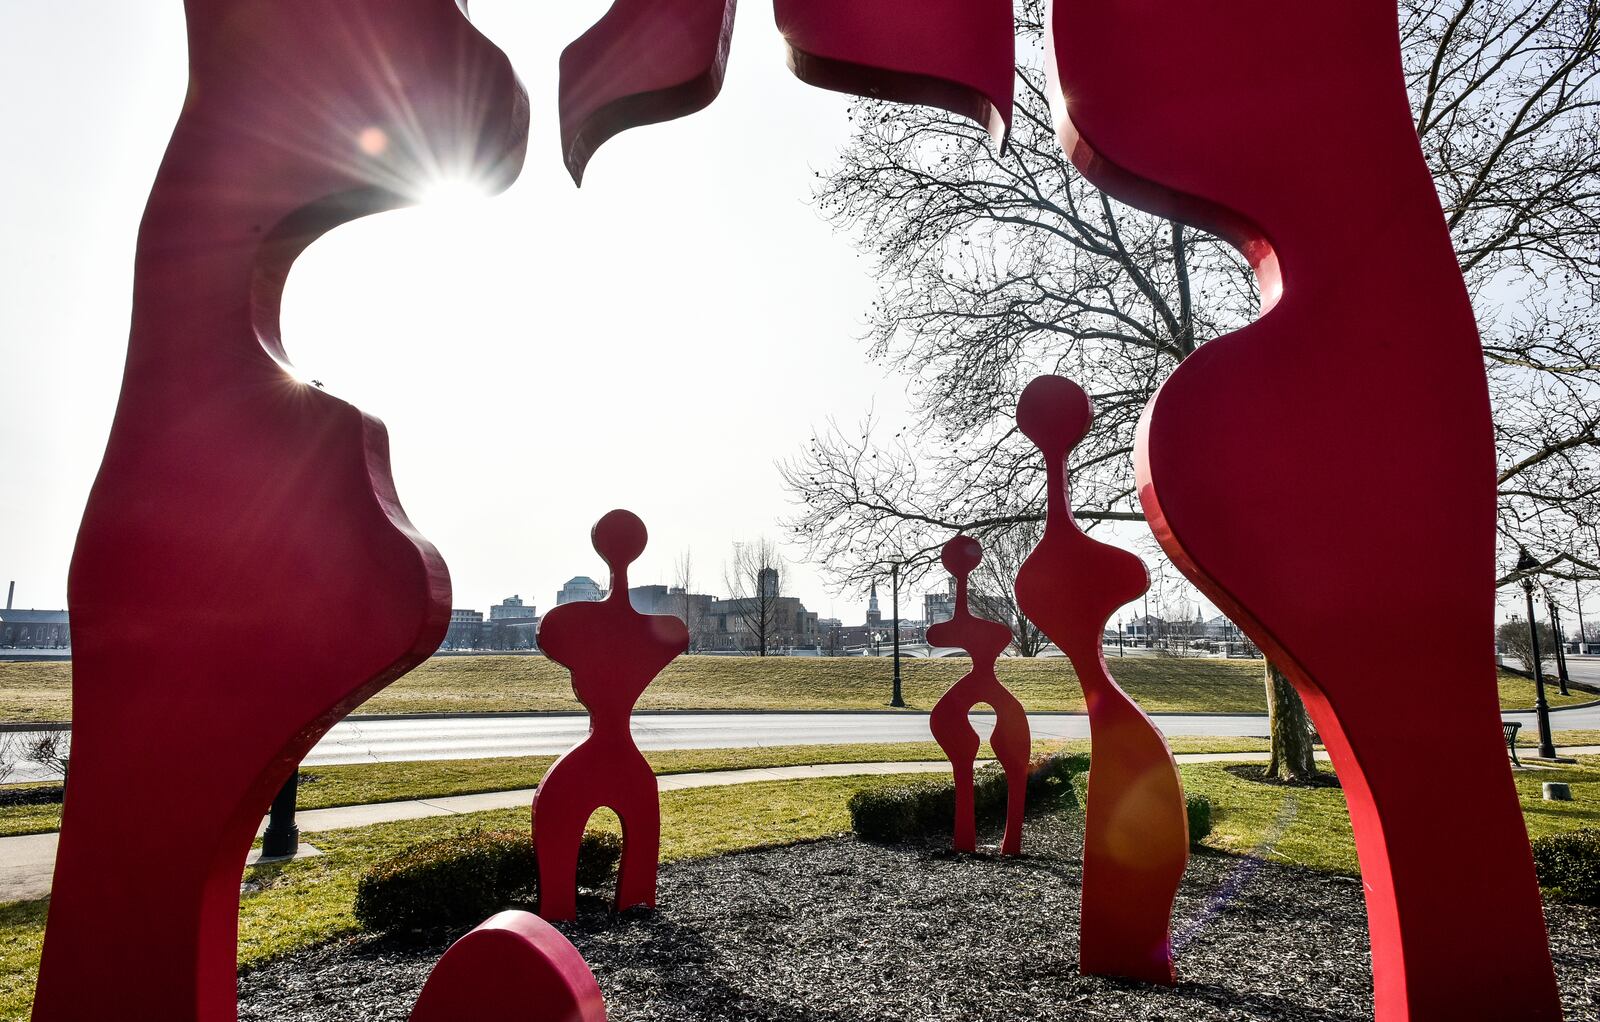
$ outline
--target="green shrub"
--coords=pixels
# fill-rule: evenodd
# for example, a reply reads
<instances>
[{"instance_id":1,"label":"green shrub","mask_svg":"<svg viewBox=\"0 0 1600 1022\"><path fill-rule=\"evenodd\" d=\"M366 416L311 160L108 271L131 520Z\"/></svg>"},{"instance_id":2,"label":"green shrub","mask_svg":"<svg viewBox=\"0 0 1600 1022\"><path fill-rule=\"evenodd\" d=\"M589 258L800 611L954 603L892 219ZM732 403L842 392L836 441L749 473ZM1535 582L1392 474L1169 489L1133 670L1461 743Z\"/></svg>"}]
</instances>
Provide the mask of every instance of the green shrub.
<instances>
[{"instance_id":1,"label":"green shrub","mask_svg":"<svg viewBox=\"0 0 1600 1022\"><path fill-rule=\"evenodd\" d=\"M1209 799L1202 795L1188 795L1186 799L1186 808L1190 846L1198 846L1213 831L1213 807Z\"/></svg>"},{"instance_id":2,"label":"green shrub","mask_svg":"<svg viewBox=\"0 0 1600 1022\"><path fill-rule=\"evenodd\" d=\"M414 845L367 868L358 882L354 911L358 920L369 930L393 930L476 923L511 905L530 904L536 899L538 869L531 838L526 831L478 831ZM577 869L579 886L596 887L606 883L620 861L621 839L613 834L591 831L583 835Z\"/></svg>"},{"instance_id":3,"label":"green shrub","mask_svg":"<svg viewBox=\"0 0 1600 1022\"><path fill-rule=\"evenodd\" d=\"M953 778L928 778L895 783L859 790L848 803L854 833L861 839L881 843L898 843L947 833L953 828L955 795ZM1033 762L1029 768L1027 810L1029 814L1076 802L1072 778L1087 768L1086 756L1055 755ZM1003 824L1009 791L1003 770L995 763L980 768L974 776L974 807L977 826L981 829Z\"/></svg>"},{"instance_id":4,"label":"green shrub","mask_svg":"<svg viewBox=\"0 0 1600 1022\"><path fill-rule=\"evenodd\" d=\"M1534 859L1540 885L1556 900L1600 905L1600 829L1586 828L1572 832L1542 837L1532 841Z\"/></svg>"}]
</instances>

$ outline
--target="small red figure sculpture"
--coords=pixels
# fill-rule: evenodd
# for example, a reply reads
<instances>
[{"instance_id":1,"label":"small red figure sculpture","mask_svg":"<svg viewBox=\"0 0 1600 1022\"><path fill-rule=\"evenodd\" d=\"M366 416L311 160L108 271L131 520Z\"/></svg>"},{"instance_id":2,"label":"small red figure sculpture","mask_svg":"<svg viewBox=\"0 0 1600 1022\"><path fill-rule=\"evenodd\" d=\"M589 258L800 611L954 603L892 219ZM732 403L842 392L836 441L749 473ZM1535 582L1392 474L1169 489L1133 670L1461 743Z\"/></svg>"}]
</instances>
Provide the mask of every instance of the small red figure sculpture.
<instances>
[{"instance_id":1,"label":"small red figure sculpture","mask_svg":"<svg viewBox=\"0 0 1600 1022\"><path fill-rule=\"evenodd\" d=\"M546 920L567 920L576 915L576 875L578 848L588 819L598 808L611 808L621 820L624 840L615 903L617 911L636 905L655 906L660 833L659 796L654 772L637 748L630 733L630 718L637 700L662 669L688 648L687 626L676 616L641 614L629 602L627 567L643 552L648 538L644 524L631 512L616 509L603 516L592 530L593 546L610 568L610 592L605 601L563 604L546 615L539 629L539 645L549 658L570 669L574 694L590 712L591 733L554 763L538 787L532 806L533 834L540 875L539 910Z\"/></svg>"},{"instance_id":2,"label":"small red figure sculpture","mask_svg":"<svg viewBox=\"0 0 1600 1022\"><path fill-rule=\"evenodd\" d=\"M801 80L820 87L884 99L931 104L974 119L1003 143L1013 111L1014 41L1012 0L775 0L776 22L788 45L790 66ZM682 117L710 105L722 88L734 24L735 0L615 0L606 14L563 52L560 64L560 110L562 157L575 183L580 184L588 161L604 141L628 128Z\"/></svg>"},{"instance_id":3,"label":"small red figure sculpture","mask_svg":"<svg viewBox=\"0 0 1600 1022\"><path fill-rule=\"evenodd\" d=\"M1147 590L1148 574L1136 555L1086 536L1072 517L1066 471L1069 452L1088 432L1094 410L1087 396L1072 380L1049 375L1032 381L1021 395L1017 415L1018 428L1042 451L1048 473L1045 534L1020 569L1015 589L1019 607L1070 659L1085 694L1092 740L1085 832L1080 928L1080 967L1083 972L1167 984L1175 982L1169 920L1189 854L1185 798L1176 764L1159 729L1110 676L1102 652L1102 634L1112 613Z\"/></svg>"},{"instance_id":4,"label":"small red figure sculpture","mask_svg":"<svg viewBox=\"0 0 1600 1022\"><path fill-rule=\"evenodd\" d=\"M1139 496L1152 529L1173 561L1274 660L1300 691L1338 772L1348 804L1366 892L1378 1022L1477 1019L1554 1020L1562 1013L1527 835L1503 742L1493 660L1485 643L1495 620L1496 466L1490 403L1474 315L1410 111L1394 0L1289 5L1278 0L1055 0L1049 19L1054 108L1063 144L1087 177L1128 203L1213 231L1234 243L1255 267L1265 305L1261 319L1186 358L1146 408L1134 449ZM1421 746L1451 749L1451 784L1416 785L1412 750ZM1404 615L1414 628L1347 641L1373 615ZM1201 55L1203 75L1183 65L1182 55Z\"/></svg>"},{"instance_id":5,"label":"small red figure sculpture","mask_svg":"<svg viewBox=\"0 0 1600 1022\"><path fill-rule=\"evenodd\" d=\"M259 821L290 772L331 724L435 650L449 623L450 581L442 559L404 516L389 472L387 435L379 420L288 373L278 314L283 285L297 256L326 231L361 216L405 205L439 173L475 174L497 189L514 180L524 157L528 104L505 55L472 27L454 0L187 0L189 88L144 213L134 263L131 331L119 405L78 534L68 583L73 632L73 757L33 1016L36 1022L120 1018L166 1022L226 1022L235 1016L239 882ZM130 784L161 776L161 798L134 798ZM128 882L127 863L139 863L138 882Z\"/></svg>"},{"instance_id":6,"label":"small red figure sculpture","mask_svg":"<svg viewBox=\"0 0 1600 1022\"><path fill-rule=\"evenodd\" d=\"M986 703L995 711L996 723L989 742L1007 777L1008 804L1002 854L1021 855L1031 737L1026 713L1020 702L997 678L994 665L1013 639L1009 627L973 615L969 605L969 576L982 560L982 547L975 538L960 535L944 545L941 563L955 578L957 586L953 617L928 629L927 639L933 645L964 648L972 658L972 668L939 699L930 715L930 731L951 762L955 783L955 813L953 847L957 852L975 852L974 764L981 741L967 717L974 707Z\"/></svg>"},{"instance_id":7,"label":"small red figure sculpture","mask_svg":"<svg viewBox=\"0 0 1600 1022\"><path fill-rule=\"evenodd\" d=\"M606 1022L602 993L578 950L550 924L529 912L507 911L495 915L452 944L433 969L410 1015L410 1022L507 1022L526 1019L530 1022Z\"/></svg>"}]
</instances>

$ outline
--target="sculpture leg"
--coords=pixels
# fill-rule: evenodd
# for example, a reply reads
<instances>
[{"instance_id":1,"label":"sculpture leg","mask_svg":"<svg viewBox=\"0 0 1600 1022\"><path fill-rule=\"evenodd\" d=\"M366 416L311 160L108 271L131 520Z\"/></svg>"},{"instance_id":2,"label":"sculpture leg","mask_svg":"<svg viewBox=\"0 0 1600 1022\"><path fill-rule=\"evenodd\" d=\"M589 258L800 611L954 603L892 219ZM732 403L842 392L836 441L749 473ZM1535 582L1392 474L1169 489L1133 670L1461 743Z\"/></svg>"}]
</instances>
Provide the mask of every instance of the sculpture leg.
<instances>
[{"instance_id":1,"label":"sculpture leg","mask_svg":"<svg viewBox=\"0 0 1600 1022\"><path fill-rule=\"evenodd\" d=\"M533 838L539 873L539 916L550 921L572 920L576 917L577 863L582 836L592 809L561 797L561 786L548 788L555 771L551 770L542 783L533 805Z\"/></svg>"},{"instance_id":2,"label":"sculpture leg","mask_svg":"<svg viewBox=\"0 0 1600 1022\"><path fill-rule=\"evenodd\" d=\"M997 699L991 700L997 711L997 724L989 740L1007 777L1008 802L1002 855L1021 855L1031 748L1031 737L1025 713L1019 701Z\"/></svg>"},{"instance_id":3,"label":"sculpture leg","mask_svg":"<svg viewBox=\"0 0 1600 1022\"><path fill-rule=\"evenodd\" d=\"M974 793L974 768L972 760L959 760L952 763L954 784L954 815L952 847L957 852L972 853L976 851L976 839Z\"/></svg>"},{"instance_id":4,"label":"sculpture leg","mask_svg":"<svg viewBox=\"0 0 1600 1022\"><path fill-rule=\"evenodd\" d=\"M660 851L660 811L652 776L650 798L638 797L621 815L624 843L618 878L615 907L619 911L636 906L656 907L657 876Z\"/></svg>"}]
</instances>

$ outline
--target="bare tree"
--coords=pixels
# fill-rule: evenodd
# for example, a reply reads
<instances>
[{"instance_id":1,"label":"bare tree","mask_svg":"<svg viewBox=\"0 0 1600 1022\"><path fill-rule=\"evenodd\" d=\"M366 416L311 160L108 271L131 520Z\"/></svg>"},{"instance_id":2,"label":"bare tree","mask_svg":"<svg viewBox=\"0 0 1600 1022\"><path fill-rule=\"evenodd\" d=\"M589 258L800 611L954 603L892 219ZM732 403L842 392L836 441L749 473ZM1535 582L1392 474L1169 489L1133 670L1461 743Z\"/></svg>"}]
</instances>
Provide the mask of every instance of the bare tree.
<instances>
[{"instance_id":1,"label":"bare tree","mask_svg":"<svg viewBox=\"0 0 1600 1022\"><path fill-rule=\"evenodd\" d=\"M1177 223L1117 205L1076 174L1057 142L1040 67L1040 3L1023 0L1017 111L1009 152L998 154L982 128L925 108L862 102L852 109L855 134L815 194L821 213L875 261L880 293L870 312L870 353L909 378L916 419L889 437L869 417L858 430L828 423L783 470L800 509L788 524L843 586L882 572L874 557L891 534L914 551L907 565L928 564L951 533L988 534L1043 516L1043 466L1012 420L1016 397L1029 378L1046 372L1073 376L1094 398L1098 417L1069 465L1079 517L1091 522L1140 518L1129 459L1138 417L1157 387L1205 341L1243 326L1257 315L1259 299L1250 269L1231 247ZM1540 553L1541 573L1565 579L1600 580L1600 315L1600 114L1600 5L1593 0L1401 0L1402 56L1416 122L1477 313L1495 411L1499 464L1502 585L1518 580L1513 563L1519 542ZM1304 714L1291 689L1272 705Z\"/></svg>"},{"instance_id":2,"label":"bare tree","mask_svg":"<svg viewBox=\"0 0 1600 1022\"><path fill-rule=\"evenodd\" d=\"M765 537L755 541L735 543L725 579L733 615L742 623L743 629L755 642L758 655L765 657L778 640L780 626L779 615L783 576L783 561L774 542Z\"/></svg>"},{"instance_id":3,"label":"bare tree","mask_svg":"<svg viewBox=\"0 0 1600 1022\"><path fill-rule=\"evenodd\" d=\"M694 651L704 649L707 644L706 600L693 592L693 576L691 552L686 547L674 562L674 586L678 591L678 615L684 623L690 639L689 650Z\"/></svg>"},{"instance_id":4,"label":"bare tree","mask_svg":"<svg viewBox=\"0 0 1600 1022\"><path fill-rule=\"evenodd\" d=\"M1527 621L1514 618L1503 623L1495 630L1498 643L1506 653L1520 663L1525 671L1533 672L1535 664L1531 634ZM1537 627L1541 667L1554 658L1556 641L1554 633L1548 622L1538 622Z\"/></svg>"},{"instance_id":5,"label":"bare tree","mask_svg":"<svg viewBox=\"0 0 1600 1022\"><path fill-rule=\"evenodd\" d=\"M0 732L0 784L4 783L14 774L24 757L23 744L19 735L13 732Z\"/></svg>"},{"instance_id":6,"label":"bare tree","mask_svg":"<svg viewBox=\"0 0 1600 1022\"><path fill-rule=\"evenodd\" d=\"M34 734L23 741L22 746L23 758L44 766L66 778L70 760L70 733L61 731L43 731Z\"/></svg>"}]
</instances>

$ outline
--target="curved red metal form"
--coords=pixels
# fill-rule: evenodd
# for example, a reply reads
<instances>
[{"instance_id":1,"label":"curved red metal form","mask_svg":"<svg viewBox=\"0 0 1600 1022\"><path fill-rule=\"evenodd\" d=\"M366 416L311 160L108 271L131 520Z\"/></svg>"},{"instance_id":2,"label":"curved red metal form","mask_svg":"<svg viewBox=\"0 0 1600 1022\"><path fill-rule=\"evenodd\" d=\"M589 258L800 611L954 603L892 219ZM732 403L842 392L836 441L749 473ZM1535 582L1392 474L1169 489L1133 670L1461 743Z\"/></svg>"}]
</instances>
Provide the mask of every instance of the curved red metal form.
<instances>
[{"instance_id":1,"label":"curved red metal form","mask_svg":"<svg viewBox=\"0 0 1600 1022\"><path fill-rule=\"evenodd\" d=\"M433 969L410 1015L410 1022L503 1022L526 1019L542 1022L606 1022L603 996L587 964L574 946L550 924L529 912L507 911L495 915L452 944Z\"/></svg>"},{"instance_id":2,"label":"curved red metal form","mask_svg":"<svg viewBox=\"0 0 1600 1022\"><path fill-rule=\"evenodd\" d=\"M554 763L538 786L532 806L533 835L540 875L539 912L545 919L562 920L575 917L577 852L587 821L598 808L610 808L621 820L624 842L616 894L616 909L655 904L660 831L658 786L652 769L634 744L629 721L637 700L662 669L688 648L687 626L676 616L641 614L629 602L627 567L643 552L648 538L643 522L629 511L615 510L602 517L592 531L593 546L610 568L610 593L604 601L561 605L546 614L539 628L539 645L549 658L570 669L574 694L590 712L590 734Z\"/></svg>"},{"instance_id":3,"label":"curved red metal form","mask_svg":"<svg viewBox=\"0 0 1600 1022\"><path fill-rule=\"evenodd\" d=\"M944 567L955 577L957 588L953 618L928 628L928 641L935 645L966 649L973 667L938 700L930 715L930 730L950 761L955 781L954 850L968 853L976 851L974 792L974 764L981 740L969 722L968 715L978 705L987 704L995 711L996 723L989 742L1008 779L1008 804L1002 854L1021 855L1031 737L1026 713L1020 702L997 678L994 665L1013 639L1007 626L975 616L969 606L969 576L981 562L983 548L975 538L960 535L946 543L941 555Z\"/></svg>"},{"instance_id":4,"label":"curved red metal form","mask_svg":"<svg viewBox=\"0 0 1600 1022\"><path fill-rule=\"evenodd\" d=\"M616 0L605 16L564 50L560 62L559 104L563 160L575 182L580 185L588 161L606 140L628 128L679 118L708 106L720 92L727 62L735 12L735 0Z\"/></svg>"},{"instance_id":5,"label":"curved red metal form","mask_svg":"<svg viewBox=\"0 0 1600 1022\"><path fill-rule=\"evenodd\" d=\"M1017 413L1018 428L1040 449L1047 469L1047 509L1044 535L1019 570L1015 588L1019 607L1071 660L1085 696L1092 741L1085 829L1080 929L1080 968L1085 972L1159 983L1174 982L1169 919L1189 854L1185 798L1176 764L1159 729L1110 676L1103 654L1102 637L1110 615L1148 589L1148 574L1136 555L1086 536L1072 516L1067 475L1067 456L1089 431L1093 412L1089 398L1072 380L1048 375L1031 382L1021 396Z\"/></svg>"},{"instance_id":6,"label":"curved red metal form","mask_svg":"<svg viewBox=\"0 0 1600 1022\"><path fill-rule=\"evenodd\" d=\"M132 327L119 407L79 532L68 586L74 628L72 765L33 1017L40 1022L125 1018L222 1022L235 1016L238 887L246 855L272 796L327 726L434 650L447 628L450 586L443 561L406 520L390 478L384 426L354 407L291 377L278 333L278 299L292 260L317 237L343 221L400 205L431 174L470 171L501 187L520 169L527 124L525 98L504 55L471 27L453 0L188 0L191 85L140 225L135 271ZM135 798L129 784L160 775L161 798Z\"/></svg>"},{"instance_id":7,"label":"curved red metal form","mask_svg":"<svg viewBox=\"0 0 1600 1022\"><path fill-rule=\"evenodd\" d=\"M1268 309L1256 324L1203 346L1180 365L1146 409L1135 451L1141 501L1156 535L1172 558L1296 683L1339 773L1349 807L1367 895L1378 1020L1558 1019L1560 1007L1528 842L1501 735L1494 665L1484 638L1493 627L1496 466L1488 394L1473 315L1408 107L1394 0L1355 0L1333 5L1287 5L1268 0L1146 0L1138 3L1056 0L1050 17L1057 112L1063 143L1089 178L1127 202L1222 233L1255 264ZM1452 779L1446 787L1415 784L1414 748L1450 748ZM1361 620L1402 613L1414 628L1350 644ZM1182 55L1203 54L1204 74L1195 74ZM1215 472L1219 452L1244 471Z\"/></svg>"},{"instance_id":8,"label":"curved red metal form","mask_svg":"<svg viewBox=\"0 0 1600 1022\"><path fill-rule=\"evenodd\" d=\"M774 0L777 24L788 46L790 67L801 80L822 88L879 99L935 106L969 118L986 127L995 141L1004 144L1012 117L1015 64L1015 34L1012 0Z\"/></svg>"}]
</instances>

